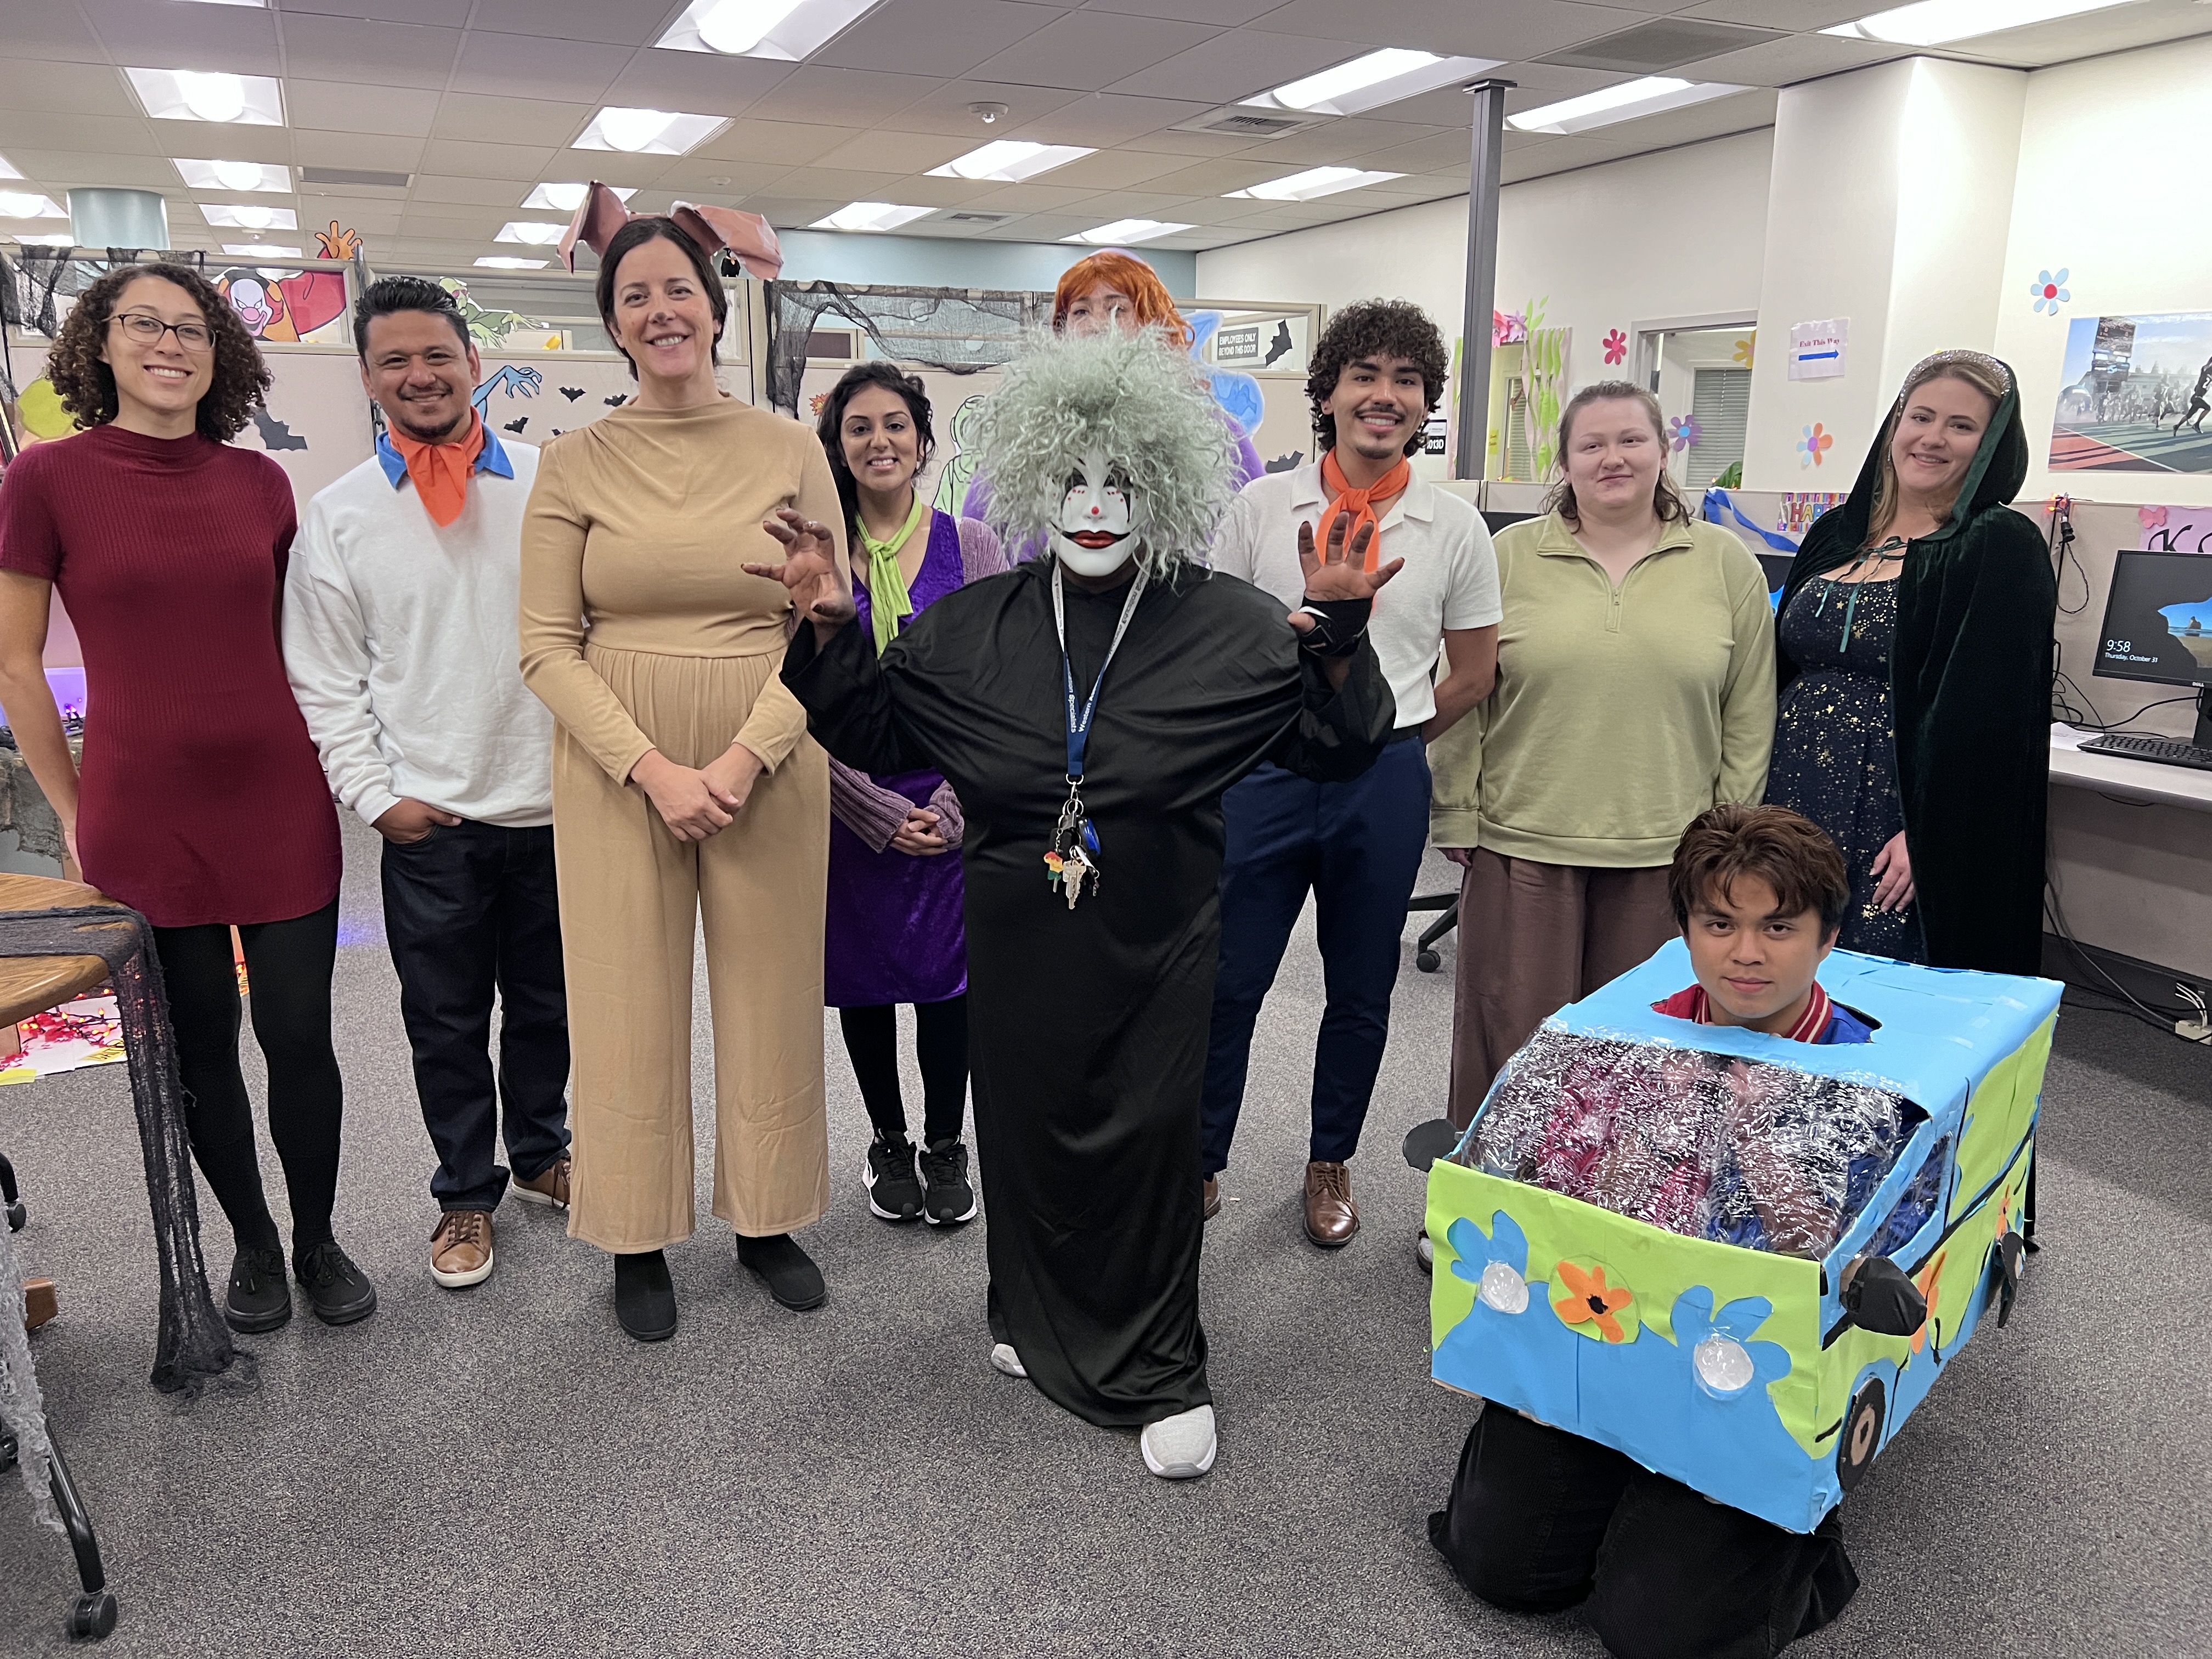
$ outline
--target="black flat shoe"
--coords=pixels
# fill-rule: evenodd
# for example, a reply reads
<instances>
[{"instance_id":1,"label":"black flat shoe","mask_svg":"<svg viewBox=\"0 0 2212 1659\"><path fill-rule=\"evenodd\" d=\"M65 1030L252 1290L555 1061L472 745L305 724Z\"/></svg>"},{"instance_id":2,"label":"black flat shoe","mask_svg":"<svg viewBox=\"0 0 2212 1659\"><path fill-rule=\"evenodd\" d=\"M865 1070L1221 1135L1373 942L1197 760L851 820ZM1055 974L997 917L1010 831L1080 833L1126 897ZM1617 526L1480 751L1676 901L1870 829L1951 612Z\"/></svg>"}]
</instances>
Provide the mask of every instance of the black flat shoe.
<instances>
[{"instance_id":1,"label":"black flat shoe","mask_svg":"<svg viewBox=\"0 0 2212 1659\"><path fill-rule=\"evenodd\" d=\"M239 1249L229 1278L224 1309L225 1320L234 1330L246 1334L258 1334L276 1329L291 1319L293 1308L285 1275L284 1258L281 1249Z\"/></svg>"},{"instance_id":2,"label":"black flat shoe","mask_svg":"<svg viewBox=\"0 0 2212 1659\"><path fill-rule=\"evenodd\" d=\"M327 1325L340 1326L357 1322L374 1312L377 1304L375 1290L367 1277L333 1240L312 1246L295 1264L295 1276L301 1285L314 1315Z\"/></svg>"},{"instance_id":3,"label":"black flat shoe","mask_svg":"<svg viewBox=\"0 0 2212 1659\"><path fill-rule=\"evenodd\" d=\"M615 1257L615 1298L617 1316L623 1329L635 1339L645 1342L663 1341L674 1334L678 1322L677 1304L664 1251L617 1254Z\"/></svg>"},{"instance_id":4,"label":"black flat shoe","mask_svg":"<svg viewBox=\"0 0 2212 1659\"><path fill-rule=\"evenodd\" d=\"M790 1235L783 1234L755 1238L738 1236L736 1240L738 1261L764 1283L773 1298L782 1306L799 1312L821 1307L827 1300L826 1285L819 1269Z\"/></svg>"}]
</instances>

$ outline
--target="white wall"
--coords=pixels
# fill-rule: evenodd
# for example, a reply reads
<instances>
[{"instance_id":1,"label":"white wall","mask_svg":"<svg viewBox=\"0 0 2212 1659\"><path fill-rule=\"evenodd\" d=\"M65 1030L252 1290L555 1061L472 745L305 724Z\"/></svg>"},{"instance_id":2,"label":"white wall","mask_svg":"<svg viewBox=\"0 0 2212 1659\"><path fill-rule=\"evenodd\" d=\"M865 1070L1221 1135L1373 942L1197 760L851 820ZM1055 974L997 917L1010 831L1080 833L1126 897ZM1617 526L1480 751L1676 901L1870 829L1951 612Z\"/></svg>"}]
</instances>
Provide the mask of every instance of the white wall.
<instances>
[{"instance_id":1,"label":"white wall","mask_svg":"<svg viewBox=\"0 0 2212 1659\"><path fill-rule=\"evenodd\" d=\"M2201 165L2174 148L2178 134L2212 132L2212 38L2200 38L2042 70L2030 76L1994 348L2019 374L2034 463L2023 495L2046 495L2059 489L2089 500L2212 506L2212 475L2105 471L2047 472L2044 466L2069 321L2099 315L2212 311L2212 212L2207 212ZM2070 300L2057 318L2033 311L2029 289L2042 271L2066 269Z\"/></svg>"}]
</instances>

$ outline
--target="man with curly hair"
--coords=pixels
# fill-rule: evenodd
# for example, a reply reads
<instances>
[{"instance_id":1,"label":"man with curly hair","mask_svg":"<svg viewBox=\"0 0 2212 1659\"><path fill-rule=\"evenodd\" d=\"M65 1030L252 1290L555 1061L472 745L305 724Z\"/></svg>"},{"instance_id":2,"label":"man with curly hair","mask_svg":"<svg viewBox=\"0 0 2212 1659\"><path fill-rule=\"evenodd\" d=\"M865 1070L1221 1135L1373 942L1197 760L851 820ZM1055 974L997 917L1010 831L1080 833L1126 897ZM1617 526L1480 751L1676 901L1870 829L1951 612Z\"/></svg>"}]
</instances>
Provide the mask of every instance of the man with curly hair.
<instances>
[{"instance_id":1,"label":"man with curly hair","mask_svg":"<svg viewBox=\"0 0 2212 1659\"><path fill-rule=\"evenodd\" d=\"M1214 568L1251 581L1288 606L1298 603L1303 574L1290 556L1305 526L1325 539L1338 523L1373 529L1366 560L1402 560L1404 570L1376 604L1369 633L1396 702L1396 729L1376 767L1353 779L1325 781L1265 764L1223 796L1227 848L1221 886L1222 943L1207 1055L1201 1173L1206 1214L1218 1213L1218 1188L1242 1105L1255 1019L1310 893L1315 899L1328 1001L1315 1049L1303 1223L1309 1240L1325 1249L1346 1245L1360 1226L1349 1173L1385 1047L1405 914L1427 838L1431 782L1425 748L1491 691L1502 614L1496 561L1483 520L1470 503L1413 477L1410 464L1449 373L1444 342L1433 323L1410 302L1376 300L1349 306L1334 317L1313 352L1308 386L1322 455L1317 464L1255 479L1237 498L1212 552ZM1448 672L1435 680L1440 652Z\"/></svg>"},{"instance_id":2,"label":"man with curly hair","mask_svg":"<svg viewBox=\"0 0 2212 1659\"><path fill-rule=\"evenodd\" d=\"M1165 1479L1199 1476L1212 1467L1216 1441L1196 1291L1203 1220L1188 1172L1199 1150L1199 1099L1216 951L1221 793L1264 759L1306 775L1346 780L1370 766L1390 729L1390 696L1363 631L1372 596L1396 571L1359 568L1364 537L1292 535L1308 604L1290 620L1267 595L1196 562L1230 499L1230 455L1200 371L1145 333L1036 343L988 404L981 452L1001 535L1039 541L1049 555L945 595L878 655L860 629L831 531L789 514L769 528L790 550L784 566L747 568L785 580L802 618L782 671L817 737L840 761L870 770L938 769L963 801L975 1119L989 1213L991 1363L1094 1424L1139 1428L1146 1468Z\"/></svg>"}]
</instances>

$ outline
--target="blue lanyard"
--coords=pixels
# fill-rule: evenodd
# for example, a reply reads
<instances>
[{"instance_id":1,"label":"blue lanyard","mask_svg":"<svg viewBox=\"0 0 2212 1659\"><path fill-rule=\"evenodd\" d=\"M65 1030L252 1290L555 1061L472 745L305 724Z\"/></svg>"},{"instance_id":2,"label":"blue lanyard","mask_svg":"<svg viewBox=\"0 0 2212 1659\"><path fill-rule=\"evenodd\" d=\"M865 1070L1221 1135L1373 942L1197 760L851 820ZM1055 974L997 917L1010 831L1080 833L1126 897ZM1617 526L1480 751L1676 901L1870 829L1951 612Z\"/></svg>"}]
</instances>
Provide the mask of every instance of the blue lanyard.
<instances>
[{"instance_id":1,"label":"blue lanyard","mask_svg":"<svg viewBox=\"0 0 2212 1659\"><path fill-rule=\"evenodd\" d=\"M1146 588L1149 573L1139 568L1122 609L1107 654L1087 699L1079 711L1072 669L1066 646L1064 597L1060 568L1055 560L1052 580L1052 592L1055 624L1062 655L1064 695L1066 706L1067 782L1073 787L1082 780L1087 740L1103 680Z\"/></svg>"}]
</instances>

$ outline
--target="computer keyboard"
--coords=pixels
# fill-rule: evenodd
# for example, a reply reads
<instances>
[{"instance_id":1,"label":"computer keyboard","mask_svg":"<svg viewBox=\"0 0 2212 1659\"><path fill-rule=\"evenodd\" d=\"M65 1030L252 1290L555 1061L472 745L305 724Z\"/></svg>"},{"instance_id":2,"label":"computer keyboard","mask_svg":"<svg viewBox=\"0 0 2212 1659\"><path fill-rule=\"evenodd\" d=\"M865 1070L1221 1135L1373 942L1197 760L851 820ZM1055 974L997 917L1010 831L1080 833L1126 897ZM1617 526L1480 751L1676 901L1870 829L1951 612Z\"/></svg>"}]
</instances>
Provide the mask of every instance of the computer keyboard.
<instances>
[{"instance_id":1,"label":"computer keyboard","mask_svg":"<svg viewBox=\"0 0 2212 1659\"><path fill-rule=\"evenodd\" d=\"M2212 771L2212 749L2165 738L2106 734L2086 740L2078 746L2081 752L2106 754L2136 760Z\"/></svg>"}]
</instances>

